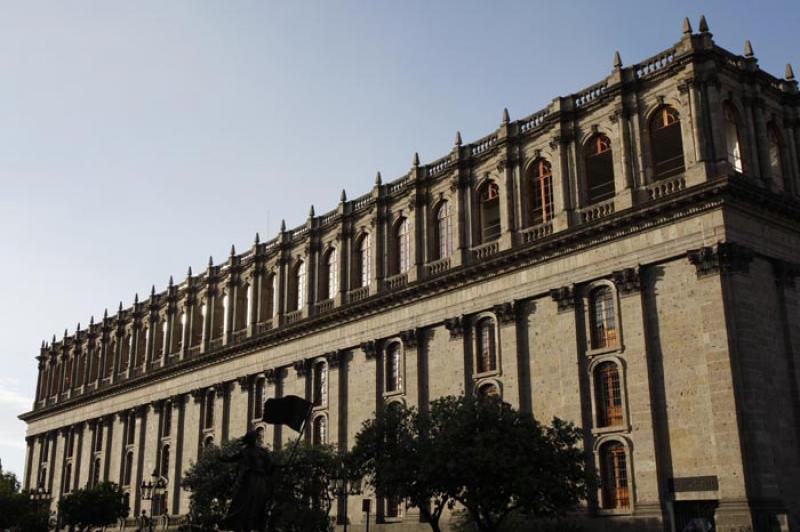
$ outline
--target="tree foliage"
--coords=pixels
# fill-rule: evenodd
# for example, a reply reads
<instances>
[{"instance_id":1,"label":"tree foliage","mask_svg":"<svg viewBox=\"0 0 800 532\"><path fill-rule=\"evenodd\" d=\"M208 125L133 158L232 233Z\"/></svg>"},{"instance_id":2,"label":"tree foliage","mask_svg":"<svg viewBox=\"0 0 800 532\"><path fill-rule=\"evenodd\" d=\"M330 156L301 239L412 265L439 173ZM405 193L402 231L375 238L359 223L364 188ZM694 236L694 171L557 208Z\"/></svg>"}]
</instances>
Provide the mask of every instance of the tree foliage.
<instances>
[{"instance_id":1,"label":"tree foliage","mask_svg":"<svg viewBox=\"0 0 800 532\"><path fill-rule=\"evenodd\" d=\"M427 412L404 408L388 409L377 419L368 421L356 437L352 458L377 492L408 499L428 520L433 530L438 531L438 519L443 507L458 503L465 508L477 528L483 532L497 531L510 514L541 518L561 515L577 507L587 494L588 477L584 453L578 446L581 432L572 425L556 418L550 427L541 426L531 415L519 412L497 398L452 397L448 396L432 402Z\"/></svg>"},{"instance_id":2,"label":"tree foliage","mask_svg":"<svg viewBox=\"0 0 800 532\"><path fill-rule=\"evenodd\" d=\"M29 493L25 491L20 491L20 484L13 472L4 472L0 463L0 529L22 530L28 532L46 532L49 516L46 502L31 500Z\"/></svg>"},{"instance_id":3,"label":"tree foliage","mask_svg":"<svg viewBox=\"0 0 800 532\"><path fill-rule=\"evenodd\" d=\"M65 525L76 527L80 530L86 530L92 527L100 527L110 525L127 516L129 511L124 499L124 495L119 486L109 482L101 482L96 485L79 489L67 495L59 500L58 505L59 516Z\"/></svg>"},{"instance_id":4,"label":"tree foliage","mask_svg":"<svg viewBox=\"0 0 800 532\"><path fill-rule=\"evenodd\" d=\"M326 532L331 529L329 514L335 496L333 479L341 467L342 459L330 446L313 446L299 445L293 455L290 447L271 453L274 466L270 478L270 496L268 502L268 532ZM198 460L188 471L182 482L182 486L190 491L190 514L193 523L209 530L218 525L226 514L236 488L236 464L222 462L219 457L233 454L239 442L234 440L221 448L214 446L206 447Z\"/></svg>"}]
</instances>

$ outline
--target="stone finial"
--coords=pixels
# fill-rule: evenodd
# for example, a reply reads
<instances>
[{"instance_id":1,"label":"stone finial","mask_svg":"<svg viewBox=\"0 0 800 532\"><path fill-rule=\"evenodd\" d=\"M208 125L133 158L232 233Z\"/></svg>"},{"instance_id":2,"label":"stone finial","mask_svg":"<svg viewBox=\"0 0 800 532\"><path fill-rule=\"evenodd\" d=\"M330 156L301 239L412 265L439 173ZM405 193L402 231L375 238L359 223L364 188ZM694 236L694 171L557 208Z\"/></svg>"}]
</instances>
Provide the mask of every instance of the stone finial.
<instances>
[{"instance_id":1,"label":"stone finial","mask_svg":"<svg viewBox=\"0 0 800 532\"><path fill-rule=\"evenodd\" d=\"M699 22L699 30L701 34L708 33L709 33L709 27L705 16L701 15Z\"/></svg>"},{"instance_id":2,"label":"stone finial","mask_svg":"<svg viewBox=\"0 0 800 532\"><path fill-rule=\"evenodd\" d=\"M412 160L412 164L414 167L418 167L420 163L418 152L415 152Z\"/></svg>"},{"instance_id":3,"label":"stone finial","mask_svg":"<svg viewBox=\"0 0 800 532\"><path fill-rule=\"evenodd\" d=\"M340 202L343 203L346 201L347 201L347 197L345 189L342 189L340 196Z\"/></svg>"},{"instance_id":4,"label":"stone finial","mask_svg":"<svg viewBox=\"0 0 800 532\"><path fill-rule=\"evenodd\" d=\"M81 326L80 322L78 322L76 328L76 333L80 333L81 329Z\"/></svg>"},{"instance_id":5,"label":"stone finial","mask_svg":"<svg viewBox=\"0 0 800 532\"><path fill-rule=\"evenodd\" d=\"M259 232L256 232L254 240L254 244L257 245L260 243L260 237Z\"/></svg>"},{"instance_id":6,"label":"stone finial","mask_svg":"<svg viewBox=\"0 0 800 532\"><path fill-rule=\"evenodd\" d=\"M94 324L94 318L92 314L90 317L89 324L90 329Z\"/></svg>"},{"instance_id":7,"label":"stone finial","mask_svg":"<svg viewBox=\"0 0 800 532\"><path fill-rule=\"evenodd\" d=\"M190 278L192 277L192 268L190 265L188 268L187 277Z\"/></svg>"},{"instance_id":8,"label":"stone finial","mask_svg":"<svg viewBox=\"0 0 800 532\"><path fill-rule=\"evenodd\" d=\"M209 257L208 264L209 269L213 267L214 263L213 262L213 256L210 255Z\"/></svg>"},{"instance_id":9,"label":"stone finial","mask_svg":"<svg viewBox=\"0 0 800 532\"><path fill-rule=\"evenodd\" d=\"M235 246L233 243L231 246L230 253L230 255L231 257L235 257L236 253Z\"/></svg>"},{"instance_id":10,"label":"stone finial","mask_svg":"<svg viewBox=\"0 0 800 532\"><path fill-rule=\"evenodd\" d=\"M621 68L622 66L622 62L620 52L617 50L614 55L613 64L614 69L617 70Z\"/></svg>"},{"instance_id":11,"label":"stone finial","mask_svg":"<svg viewBox=\"0 0 800 532\"><path fill-rule=\"evenodd\" d=\"M68 330L66 327L64 330L64 334L63 336L65 340L68 336Z\"/></svg>"},{"instance_id":12,"label":"stone finial","mask_svg":"<svg viewBox=\"0 0 800 532\"><path fill-rule=\"evenodd\" d=\"M51 345L54 345L56 342L56 335L54 334L53 333Z\"/></svg>"},{"instance_id":13,"label":"stone finial","mask_svg":"<svg viewBox=\"0 0 800 532\"><path fill-rule=\"evenodd\" d=\"M685 17L683 21L683 25L682 29L684 35L690 35L692 32L692 27L690 21L688 17Z\"/></svg>"},{"instance_id":14,"label":"stone finial","mask_svg":"<svg viewBox=\"0 0 800 532\"><path fill-rule=\"evenodd\" d=\"M103 318L104 320L108 319L108 309L106 308L105 307L104 312Z\"/></svg>"},{"instance_id":15,"label":"stone finial","mask_svg":"<svg viewBox=\"0 0 800 532\"><path fill-rule=\"evenodd\" d=\"M152 298L154 297L156 292L154 284L151 286L151 290L150 297Z\"/></svg>"},{"instance_id":16,"label":"stone finial","mask_svg":"<svg viewBox=\"0 0 800 532\"><path fill-rule=\"evenodd\" d=\"M310 207L308 215L309 218L313 218L315 216L315 212L313 204Z\"/></svg>"},{"instance_id":17,"label":"stone finial","mask_svg":"<svg viewBox=\"0 0 800 532\"><path fill-rule=\"evenodd\" d=\"M785 70L785 79L788 81L794 81L795 77L791 63L787 63Z\"/></svg>"},{"instance_id":18,"label":"stone finial","mask_svg":"<svg viewBox=\"0 0 800 532\"><path fill-rule=\"evenodd\" d=\"M504 108L502 116L502 124L507 124L511 121L510 120L509 112L507 108Z\"/></svg>"},{"instance_id":19,"label":"stone finial","mask_svg":"<svg viewBox=\"0 0 800 532\"><path fill-rule=\"evenodd\" d=\"M135 292L134 305L137 305L139 301L138 295L138 291L136 294Z\"/></svg>"},{"instance_id":20,"label":"stone finial","mask_svg":"<svg viewBox=\"0 0 800 532\"><path fill-rule=\"evenodd\" d=\"M168 283L168 287L172 288L174 286L174 282L173 277L174 276L170 275Z\"/></svg>"},{"instance_id":21,"label":"stone finial","mask_svg":"<svg viewBox=\"0 0 800 532\"><path fill-rule=\"evenodd\" d=\"M280 232L285 232L286 230L286 226L285 219L282 219L281 222L280 228Z\"/></svg>"},{"instance_id":22,"label":"stone finial","mask_svg":"<svg viewBox=\"0 0 800 532\"><path fill-rule=\"evenodd\" d=\"M462 139L460 131L457 131L456 134L455 139L455 143L454 141L455 146L461 146L462 144Z\"/></svg>"},{"instance_id":23,"label":"stone finial","mask_svg":"<svg viewBox=\"0 0 800 532\"><path fill-rule=\"evenodd\" d=\"M752 58L754 55L752 45L750 40L746 40L744 44L744 56L747 58Z\"/></svg>"},{"instance_id":24,"label":"stone finial","mask_svg":"<svg viewBox=\"0 0 800 532\"><path fill-rule=\"evenodd\" d=\"M375 181L375 185L379 186L382 184L382 180L381 173L379 170L376 175Z\"/></svg>"},{"instance_id":25,"label":"stone finial","mask_svg":"<svg viewBox=\"0 0 800 532\"><path fill-rule=\"evenodd\" d=\"M122 312L123 308L123 304L121 300L119 303L118 311L121 312Z\"/></svg>"},{"instance_id":26,"label":"stone finial","mask_svg":"<svg viewBox=\"0 0 800 532\"><path fill-rule=\"evenodd\" d=\"M41 345L41 349L44 349L46 346L47 345L45 340L43 338Z\"/></svg>"}]
</instances>

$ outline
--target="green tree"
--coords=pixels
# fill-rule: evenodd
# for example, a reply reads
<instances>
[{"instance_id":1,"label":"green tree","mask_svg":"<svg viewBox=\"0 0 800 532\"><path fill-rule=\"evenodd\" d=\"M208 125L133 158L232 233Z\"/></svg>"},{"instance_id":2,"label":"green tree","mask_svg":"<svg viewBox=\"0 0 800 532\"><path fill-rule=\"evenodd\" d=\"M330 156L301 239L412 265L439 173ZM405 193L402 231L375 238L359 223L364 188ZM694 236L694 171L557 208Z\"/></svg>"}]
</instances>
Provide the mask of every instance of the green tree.
<instances>
[{"instance_id":1,"label":"green tree","mask_svg":"<svg viewBox=\"0 0 800 532\"><path fill-rule=\"evenodd\" d=\"M453 507L456 502L466 509L472 522L481 532L494 532L500 529L509 516L535 518L560 516L573 509L586 497L589 478L584 453L579 447L580 431L572 425L555 418L550 427L541 426L530 414L521 413L497 398L454 397L450 396L433 401L426 413L402 407L386 409L377 419L366 422L357 436L351 459L378 493L408 499L410 504L418 507L434 531L440 531L438 521L444 507Z\"/></svg>"},{"instance_id":2,"label":"green tree","mask_svg":"<svg viewBox=\"0 0 800 532\"><path fill-rule=\"evenodd\" d=\"M109 482L103 482L96 485L79 489L67 495L59 500L58 507L59 515L65 525L78 528L78 530L87 530L93 527L102 527L116 523L119 519L127 516L129 510L124 500L124 495L119 486Z\"/></svg>"},{"instance_id":3,"label":"green tree","mask_svg":"<svg viewBox=\"0 0 800 532\"><path fill-rule=\"evenodd\" d=\"M220 522L225 515L234 492L237 477L235 464L225 463L220 460L221 456L233 454L239 442L227 442L221 448L215 445L211 445L204 447L197 461L188 470L182 480L181 486L191 492L189 513L193 523L207 529L211 529Z\"/></svg>"},{"instance_id":4,"label":"green tree","mask_svg":"<svg viewBox=\"0 0 800 532\"><path fill-rule=\"evenodd\" d=\"M44 502L31 500L29 492L20 491L20 484L13 472L4 472L0 463L0 530L10 529L15 530L22 530L28 532L43 532L47 530L48 517L47 504Z\"/></svg>"}]
</instances>

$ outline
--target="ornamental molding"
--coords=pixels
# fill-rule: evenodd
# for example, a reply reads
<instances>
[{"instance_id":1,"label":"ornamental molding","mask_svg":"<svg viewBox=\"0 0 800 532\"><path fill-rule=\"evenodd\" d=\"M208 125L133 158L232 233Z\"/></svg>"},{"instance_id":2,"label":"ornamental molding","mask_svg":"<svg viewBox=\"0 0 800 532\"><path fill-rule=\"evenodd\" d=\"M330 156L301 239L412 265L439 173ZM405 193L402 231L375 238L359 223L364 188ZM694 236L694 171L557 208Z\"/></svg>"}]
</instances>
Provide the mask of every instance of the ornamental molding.
<instances>
[{"instance_id":1,"label":"ornamental molding","mask_svg":"<svg viewBox=\"0 0 800 532\"><path fill-rule=\"evenodd\" d=\"M418 344L419 337L418 333L419 329L411 329L403 331L399 334L402 341L404 349L416 349Z\"/></svg>"},{"instance_id":2,"label":"ornamental molding","mask_svg":"<svg viewBox=\"0 0 800 532\"><path fill-rule=\"evenodd\" d=\"M612 272L612 279L620 295L624 296L639 293L640 289L641 267L637 265L637 267L623 269Z\"/></svg>"},{"instance_id":3,"label":"ornamental molding","mask_svg":"<svg viewBox=\"0 0 800 532\"><path fill-rule=\"evenodd\" d=\"M754 257L753 251L747 247L731 242L720 242L712 247L704 247L688 251L687 256L690 263L696 267L697 278L718 274L727 275L739 273L749 273L749 267Z\"/></svg>"},{"instance_id":4,"label":"ornamental molding","mask_svg":"<svg viewBox=\"0 0 800 532\"><path fill-rule=\"evenodd\" d=\"M371 341L364 342L360 344L360 348L364 353L367 360L375 359L377 355L377 342L373 340L369 340Z\"/></svg>"},{"instance_id":5,"label":"ornamental molding","mask_svg":"<svg viewBox=\"0 0 800 532\"><path fill-rule=\"evenodd\" d=\"M323 354L324 357L330 366L338 368L343 367L346 363L348 351L343 349L333 351Z\"/></svg>"},{"instance_id":6,"label":"ornamental molding","mask_svg":"<svg viewBox=\"0 0 800 532\"><path fill-rule=\"evenodd\" d=\"M576 302L576 297L575 284L549 290L549 295L557 304L558 312L565 312L574 309Z\"/></svg>"},{"instance_id":7,"label":"ornamental molding","mask_svg":"<svg viewBox=\"0 0 800 532\"><path fill-rule=\"evenodd\" d=\"M517 314L520 308L520 304L515 301L498 304L492 307L493 312L497 318L498 322L502 324L507 324L516 323Z\"/></svg>"},{"instance_id":8,"label":"ornamental molding","mask_svg":"<svg viewBox=\"0 0 800 532\"><path fill-rule=\"evenodd\" d=\"M444 325L446 329L450 332L450 339L462 338L464 333L465 319L462 315L458 317L448 318L444 320Z\"/></svg>"},{"instance_id":9,"label":"ornamental molding","mask_svg":"<svg viewBox=\"0 0 800 532\"><path fill-rule=\"evenodd\" d=\"M293 362L292 366L296 373L298 377L303 377L307 376L310 369L310 361L304 359Z\"/></svg>"}]
</instances>

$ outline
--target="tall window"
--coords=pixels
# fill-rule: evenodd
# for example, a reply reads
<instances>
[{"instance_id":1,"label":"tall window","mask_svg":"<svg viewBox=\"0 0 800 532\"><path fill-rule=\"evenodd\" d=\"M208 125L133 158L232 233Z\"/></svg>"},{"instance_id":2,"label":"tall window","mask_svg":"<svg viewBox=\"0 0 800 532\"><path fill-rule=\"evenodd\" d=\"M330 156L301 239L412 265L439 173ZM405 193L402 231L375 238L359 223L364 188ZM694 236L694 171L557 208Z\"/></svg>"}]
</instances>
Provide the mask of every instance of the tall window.
<instances>
[{"instance_id":1,"label":"tall window","mask_svg":"<svg viewBox=\"0 0 800 532\"><path fill-rule=\"evenodd\" d=\"M603 362L596 367L595 374L595 384L597 415L597 422L599 427L605 427L621 425L623 421L622 412L622 402L620 378L618 366L613 362Z\"/></svg>"},{"instance_id":2,"label":"tall window","mask_svg":"<svg viewBox=\"0 0 800 532\"><path fill-rule=\"evenodd\" d=\"M261 278L260 293L259 314L258 321L261 322L272 319L277 308L276 302L277 300L277 292L275 289L275 284L276 276L273 274L266 274Z\"/></svg>"},{"instance_id":3,"label":"tall window","mask_svg":"<svg viewBox=\"0 0 800 532\"><path fill-rule=\"evenodd\" d=\"M452 220L450 207L448 201L442 201L436 211L436 221L434 239L434 243L436 259L443 259L448 257L452 254L453 250Z\"/></svg>"},{"instance_id":4,"label":"tall window","mask_svg":"<svg viewBox=\"0 0 800 532\"><path fill-rule=\"evenodd\" d=\"M325 415L320 415L314 419L313 425L312 441L314 445L319 445L323 444L327 442L327 419Z\"/></svg>"},{"instance_id":5,"label":"tall window","mask_svg":"<svg viewBox=\"0 0 800 532\"><path fill-rule=\"evenodd\" d=\"M595 349L617 346L617 332L616 319L613 290L607 286L601 286L593 290L590 294L590 309L591 347Z\"/></svg>"},{"instance_id":6,"label":"tall window","mask_svg":"<svg viewBox=\"0 0 800 532\"><path fill-rule=\"evenodd\" d=\"M371 259L370 238L369 234L364 234L359 241L358 252L358 256L356 261L357 275L356 277L360 287L364 287L369 285L371 277Z\"/></svg>"},{"instance_id":7,"label":"tall window","mask_svg":"<svg viewBox=\"0 0 800 532\"><path fill-rule=\"evenodd\" d=\"M478 195L479 213L480 238L482 243L490 242L499 238L501 231L500 209L499 196L499 188L497 184L493 182L487 182L480 190Z\"/></svg>"},{"instance_id":8,"label":"tall window","mask_svg":"<svg viewBox=\"0 0 800 532\"><path fill-rule=\"evenodd\" d=\"M538 158L528 167L526 181L528 197L528 221L529 225L536 225L550 221L553 216L553 190L551 165L546 159Z\"/></svg>"},{"instance_id":9,"label":"tall window","mask_svg":"<svg viewBox=\"0 0 800 532\"><path fill-rule=\"evenodd\" d=\"M478 323L476 328L477 338L477 373L484 373L496 370L497 366L496 355L496 346L495 329L493 320L489 318L483 318Z\"/></svg>"},{"instance_id":10,"label":"tall window","mask_svg":"<svg viewBox=\"0 0 800 532\"><path fill-rule=\"evenodd\" d=\"M203 429L212 429L214 425L215 392L211 390L207 392L205 399L204 412L204 420Z\"/></svg>"},{"instance_id":11,"label":"tall window","mask_svg":"<svg viewBox=\"0 0 800 532\"><path fill-rule=\"evenodd\" d=\"M395 225L393 236L393 252L391 274L398 274L407 272L409 267L409 239L408 222L406 218L401 218Z\"/></svg>"},{"instance_id":12,"label":"tall window","mask_svg":"<svg viewBox=\"0 0 800 532\"><path fill-rule=\"evenodd\" d=\"M324 406L327 402L327 364L321 361L314 364L312 377L313 391L313 402L314 406Z\"/></svg>"},{"instance_id":13,"label":"tall window","mask_svg":"<svg viewBox=\"0 0 800 532\"><path fill-rule=\"evenodd\" d=\"M385 370L385 386L386 392L394 392L402 389L401 364L401 346L397 341L388 346L386 351Z\"/></svg>"},{"instance_id":14,"label":"tall window","mask_svg":"<svg viewBox=\"0 0 800 532\"><path fill-rule=\"evenodd\" d=\"M71 485L72 463L68 462L64 468L63 490L66 494L70 491Z\"/></svg>"},{"instance_id":15,"label":"tall window","mask_svg":"<svg viewBox=\"0 0 800 532\"><path fill-rule=\"evenodd\" d=\"M325 284L324 299L329 299L334 298L338 289L338 281L337 256L336 249L334 248L327 253L325 263L325 274L323 278Z\"/></svg>"},{"instance_id":16,"label":"tall window","mask_svg":"<svg viewBox=\"0 0 800 532\"><path fill-rule=\"evenodd\" d=\"M159 472L162 477L169 477L170 452L170 447L168 444L163 446L161 455L160 470Z\"/></svg>"},{"instance_id":17,"label":"tall window","mask_svg":"<svg viewBox=\"0 0 800 532\"><path fill-rule=\"evenodd\" d=\"M123 479L123 485L128 486L131 484L132 471L133 465L133 451L128 451L125 456L124 468Z\"/></svg>"},{"instance_id":18,"label":"tall window","mask_svg":"<svg viewBox=\"0 0 800 532\"><path fill-rule=\"evenodd\" d=\"M738 119L736 111L730 103L726 102L723 110L726 147L728 161L736 172L743 173L744 169L744 162L741 145L741 139Z\"/></svg>"},{"instance_id":19,"label":"tall window","mask_svg":"<svg viewBox=\"0 0 800 532\"><path fill-rule=\"evenodd\" d=\"M254 419L260 419L263 417L264 395L264 378L256 378L254 386L254 393L253 416Z\"/></svg>"},{"instance_id":20,"label":"tall window","mask_svg":"<svg viewBox=\"0 0 800 532\"><path fill-rule=\"evenodd\" d=\"M101 457L96 457L93 462L92 466L92 470L91 485L95 486L99 484L101 472Z\"/></svg>"},{"instance_id":21,"label":"tall window","mask_svg":"<svg viewBox=\"0 0 800 532\"><path fill-rule=\"evenodd\" d=\"M592 204L612 198L615 192L613 161L611 143L608 137L602 134L597 134L589 140L585 147L585 158L587 193L587 203Z\"/></svg>"},{"instance_id":22,"label":"tall window","mask_svg":"<svg viewBox=\"0 0 800 532\"><path fill-rule=\"evenodd\" d=\"M265 430L263 426L259 426L256 430L257 439L258 445L263 447L264 446L265 438Z\"/></svg>"},{"instance_id":23,"label":"tall window","mask_svg":"<svg viewBox=\"0 0 800 532\"><path fill-rule=\"evenodd\" d=\"M301 310L304 306L305 296L305 285L306 269L304 261L299 261L294 270L294 273L291 279L290 294L289 302L290 306L289 311Z\"/></svg>"},{"instance_id":24,"label":"tall window","mask_svg":"<svg viewBox=\"0 0 800 532\"><path fill-rule=\"evenodd\" d=\"M769 163L770 172L770 176L773 180L776 186L782 189L784 188L784 177L782 151L782 143L779 131L774 122L767 125L768 135Z\"/></svg>"},{"instance_id":25,"label":"tall window","mask_svg":"<svg viewBox=\"0 0 800 532\"><path fill-rule=\"evenodd\" d=\"M169 437L171 432L171 428L172 406L171 402L165 402L162 408L162 437Z\"/></svg>"},{"instance_id":26,"label":"tall window","mask_svg":"<svg viewBox=\"0 0 800 532\"><path fill-rule=\"evenodd\" d=\"M388 495L385 500L386 506L386 518L399 518L401 515L401 503L399 498L392 495Z\"/></svg>"},{"instance_id":27,"label":"tall window","mask_svg":"<svg viewBox=\"0 0 800 532\"><path fill-rule=\"evenodd\" d=\"M94 452L100 452L103 447L103 422L99 420L95 428L95 432Z\"/></svg>"},{"instance_id":28,"label":"tall window","mask_svg":"<svg viewBox=\"0 0 800 532\"><path fill-rule=\"evenodd\" d=\"M126 445L133 445L135 436L136 418L135 414L132 411L128 416L126 426Z\"/></svg>"},{"instance_id":29,"label":"tall window","mask_svg":"<svg viewBox=\"0 0 800 532\"><path fill-rule=\"evenodd\" d=\"M251 315L250 313L252 309L250 304L252 291L249 283L242 283L235 291L236 296L235 298L236 302L233 313L235 318L234 327L235 330L244 330L247 326Z\"/></svg>"},{"instance_id":30,"label":"tall window","mask_svg":"<svg viewBox=\"0 0 800 532\"><path fill-rule=\"evenodd\" d=\"M624 446L620 442L612 441L602 445L600 449L600 469L603 507L607 509L620 509L629 507L630 501L627 472L628 465Z\"/></svg>"},{"instance_id":31,"label":"tall window","mask_svg":"<svg viewBox=\"0 0 800 532\"><path fill-rule=\"evenodd\" d=\"M680 120L678 112L670 106L663 106L656 111L650 121L650 139L653 161L654 179L664 179L681 173L685 170Z\"/></svg>"}]
</instances>

